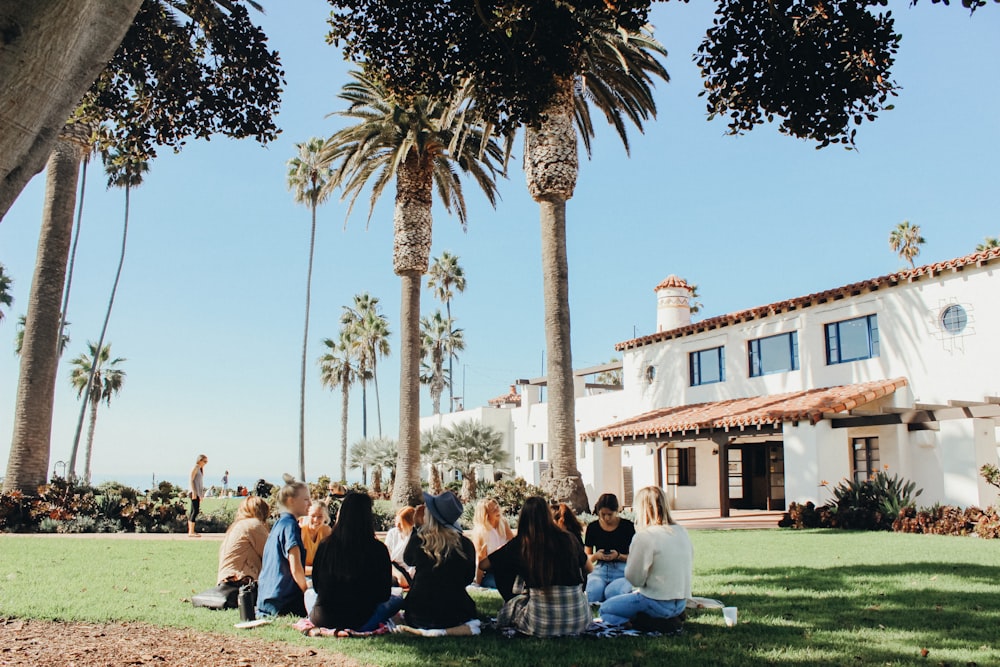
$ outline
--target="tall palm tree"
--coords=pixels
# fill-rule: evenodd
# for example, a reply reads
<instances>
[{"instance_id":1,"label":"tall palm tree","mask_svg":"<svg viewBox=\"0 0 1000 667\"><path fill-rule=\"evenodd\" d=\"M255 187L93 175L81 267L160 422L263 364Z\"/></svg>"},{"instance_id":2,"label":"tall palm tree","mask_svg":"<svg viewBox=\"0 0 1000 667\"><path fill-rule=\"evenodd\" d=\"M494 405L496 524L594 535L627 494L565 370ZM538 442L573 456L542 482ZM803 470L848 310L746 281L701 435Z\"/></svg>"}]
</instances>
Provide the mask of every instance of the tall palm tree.
<instances>
[{"instance_id":1,"label":"tall palm tree","mask_svg":"<svg viewBox=\"0 0 1000 667\"><path fill-rule=\"evenodd\" d=\"M445 377L444 361L446 357L452 356L453 352L464 350L465 346L463 329L457 328L452 328L450 318L446 319L438 309L432 316L420 318L421 340L421 356L430 358L431 373L429 385L433 408L433 414L440 414L440 399L446 384ZM451 385L449 372L447 385Z\"/></svg>"},{"instance_id":2,"label":"tall palm tree","mask_svg":"<svg viewBox=\"0 0 1000 667\"><path fill-rule=\"evenodd\" d=\"M45 196L36 262L30 289L21 355L12 442L3 485L4 492L19 489L32 496L47 479L54 397L60 340L61 305L71 240L77 181L82 157L90 146L91 128L87 125L71 123L63 128L47 162Z\"/></svg>"},{"instance_id":3,"label":"tall palm tree","mask_svg":"<svg viewBox=\"0 0 1000 667\"><path fill-rule=\"evenodd\" d=\"M445 305L448 321L452 322L450 303L455 293L464 293L466 286L466 280L464 270L458 262L458 257L445 250L439 257L433 260L428 273L427 287L432 290L436 298ZM449 381L449 404L448 413L454 409L454 385ZM448 357L448 376L453 378L453 361L456 355L450 353Z\"/></svg>"},{"instance_id":4,"label":"tall palm tree","mask_svg":"<svg viewBox=\"0 0 1000 667\"><path fill-rule=\"evenodd\" d=\"M295 202L307 205L311 213L311 224L306 283L305 316L301 363L299 421L299 479L305 479L305 401L306 369L311 293L311 285L316 229L316 213L318 206L328 198L329 192L326 187L331 173L329 168L319 159L323 141L318 138L312 138L308 142L295 144L298 155L288 161L287 186L292 191Z\"/></svg>"},{"instance_id":5,"label":"tall palm tree","mask_svg":"<svg viewBox=\"0 0 1000 667\"><path fill-rule=\"evenodd\" d=\"M131 188L140 186L144 176L149 170L148 162L140 157L119 151L110 151L102 156L105 162L105 167L108 178L108 187L119 187L124 189L125 199L124 221L119 259L113 284L96 349L103 349L104 342L125 258L129 221ZM81 407L72 447L68 470L70 479L75 479L75 467L86 407L85 402ZM96 371L96 366L91 372L90 385L94 382L93 375Z\"/></svg>"},{"instance_id":6,"label":"tall palm tree","mask_svg":"<svg viewBox=\"0 0 1000 667\"><path fill-rule=\"evenodd\" d=\"M126 359L122 358L110 358L110 343L100 348L99 355L97 344L88 341L89 354L82 353L71 361L72 366L70 382L77 391L78 398L84 398L83 403L90 408L90 413L85 454L84 483L89 486L91 479L91 462L98 407L102 401L109 406L113 395L117 395L123 386L126 373L118 366Z\"/></svg>"},{"instance_id":7,"label":"tall palm tree","mask_svg":"<svg viewBox=\"0 0 1000 667\"><path fill-rule=\"evenodd\" d=\"M470 420L458 423L447 429L444 435L446 452L445 457L448 463L462 472L463 480L461 495L463 502L468 502L475 498L477 487L476 466L494 465L504 462L508 455L503 446L503 435L493 428L477 420Z\"/></svg>"},{"instance_id":8,"label":"tall palm tree","mask_svg":"<svg viewBox=\"0 0 1000 667\"><path fill-rule=\"evenodd\" d=\"M911 268L915 268L914 258L919 254L921 245L925 244L925 239L921 236L919 225L913 225L908 221L903 221L896 226L889 235L889 244L890 250L897 253L900 258L909 262Z\"/></svg>"},{"instance_id":9,"label":"tall palm tree","mask_svg":"<svg viewBox=\"0 0 1000 667\"><path fill-rule=\"evenodd\" d=\"M398 473L400 479L393 491L393 502L398 505L420 502L419 448L420 289L422 276L428 269L431 241L431 207L435 188L447 211L456 211L463 226L467 223L463 189L455 167L472 176L494 206L496 198L495 178L504 154L499 144L487 138L476 122L475 109L470 109L461 90L450 100L420 96L407 100L396 99L381 83L359 72L351 72L352 79L338 96L350 106L339 114L355 122L327 139L323 158L337 166L331 185L343 188L343 197L350 200L348 213L364 187L372 180L369 221L376 203L392 180L396 185L393 264L395 273L401 277L401 351Z\"/></svg>"},{"instance_id":10,"label":"tall palm tree","mask_svg":"<svg viewBox=\"0 0 1000 667\"><path fill-rule=\"evenodd\" d=\"M977 244L976 249L977 252L982 252L994 248L1000 247L1000 238L987 236L985 238L983 243Z\"/></svg>"},{"instance_id":11,"label":"tall palm tree","mask_svg":"<svg viewBox=\"0 0 1000 667\"><path fill-rule=\"evenodd\" d=\"M578 174L577 127L588 152L594 131L590 114L590 104L601 111L618 133L627 151L629 147L625 124L626 119L641 129L643 121L655 115L656 108L652 95L653 77L668 81L668 75L656 56L666 54L662 45L649 34L619 30L613 25L593 19L578 78L568 77L556 82L558 90L545 110L538 126L525 128L525 172L529 193L539 205L542 236L542 262L547 358L548 398L548 436L551 468L543 485L552 497L565 501L578 511L586 510L588 501L576 460L575 403L572 362L566 242L566 203L573 195Z\"/></svg>"},{"instance_id":12,"label":"tall palm tree","mask_svg":"<svg viewBox=\"0 0 1000 667\"><path fill-rule=\"evenodd\" d=\"M357 375L352 347L348 342L346 334L342 332L340 338L336 341L326 337L322 342L328 351L320 357L320 372L322 385L330 388L339 387L342 394L341 425L342 425L340 463L340 482L346 484L347 458L348 449L347 438L349 395L350 386L355 382Z\"/></svg>"},{"instance_id":13,"label":"tall palm tree","mask_svg":"<svg viewBox=\"0 0 1000 667\"><path fill-rule=\"evenodd\" d=\"M11 289L13 281L7 273L3 264L0 264L0 306L5 306L9 308L13 302L13 296L11 293ZM4 314L1 308L0 311L0 323L4 318Z\"/></svg>"},{"instance_id":14,"label":"tall palm tree","mask_svg":"<svg viewBox=\"0 0 1000 667\"><path fill-rule=\"evenodd\" d=\"M444 491L440 466L447 462L447 430L441 426L436 426L431 429L421 431L421 454L423 462L429 466L430 473L429 478L429 490L434 495L438 495Z\"/></svg>"},{"instance_id":15,"label":"tall palm tree","mask_svg":"<svg viewBox=\"0 0 1000 667\"><path fill-rule=\"evenodd\" d=\"M367 401L366 384L368 379L372 379L375 387L378 430L379 437L382 437L380 402L377 375L377 363L379 358L388 356L391 351L389 340L390 332L387 319L381 312L379 305L379 298L371 296L368 292L355 295L353 306L345 306L341 319L343 327L351 329L350 334L351 341L355 348L362 383L363 437L367 437Z\"/></svg>"}]
</instances>

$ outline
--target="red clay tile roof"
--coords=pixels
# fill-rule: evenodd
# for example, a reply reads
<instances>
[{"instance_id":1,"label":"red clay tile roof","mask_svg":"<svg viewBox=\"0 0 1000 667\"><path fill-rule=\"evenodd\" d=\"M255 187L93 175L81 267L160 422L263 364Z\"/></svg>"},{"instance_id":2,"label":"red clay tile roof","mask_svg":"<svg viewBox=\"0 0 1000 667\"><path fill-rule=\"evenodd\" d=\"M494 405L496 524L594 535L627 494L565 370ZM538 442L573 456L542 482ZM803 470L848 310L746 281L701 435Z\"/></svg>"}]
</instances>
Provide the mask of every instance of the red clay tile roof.
<instances>
[{"instance_id":1,"label":"red clay tile roof","mask_svg":"<svg viewBox=\"0 0 1000 667\"><path fill-rule=\"evenodd\" d=\"M512 404L516 406L521 406L521 395L517 393L515 385L511 385L509 393L488 400L489 405L496 406L507 405Z\"/></svg>"},{"instance_id":2,"label":"red clay tile roof","mask_svg":"<svg viewBox=\"0 0 1000 667\"><path fill-rule=\"evenodd\" d=\"M905 377L894 379L779 394L688 405L655 410L581 435L580 440L598 438L609 442L647 436L657 437L690 431L695 432L763 425L777 425L787 421L809 421L814 424L823 419L824 415L843 413L890 394L908 383Z\"/></svg>"},{"instance_id":3,"label":"red clay tile roof","mask_svg":"<svg viewBox=\"0 0 1000 667\"><path fill-rule=\"evenodd\" d=\"M690 288L690 285L683 279L675 275L671 274L653 289L656 291L666 288L675 288L679 287L686 288Z\"/></svg>"},{"instance_id":4,"label":"red clay tile roof","mask_svg":"<svg viewBox=\"0 0 1000 667\"><path fill-rule=\"evenodd\" d=\"M969 266L981 266L1000 258L1000 248L992 248L984 251L949 260L926 265L851 284L817 293L710 318L674 329L656 333L621 342L614 346L617 351L636 348L646 345L745 322L769 316L825 303L914 281L947 271L958 272Z\"/></svg>"}]
</instances>

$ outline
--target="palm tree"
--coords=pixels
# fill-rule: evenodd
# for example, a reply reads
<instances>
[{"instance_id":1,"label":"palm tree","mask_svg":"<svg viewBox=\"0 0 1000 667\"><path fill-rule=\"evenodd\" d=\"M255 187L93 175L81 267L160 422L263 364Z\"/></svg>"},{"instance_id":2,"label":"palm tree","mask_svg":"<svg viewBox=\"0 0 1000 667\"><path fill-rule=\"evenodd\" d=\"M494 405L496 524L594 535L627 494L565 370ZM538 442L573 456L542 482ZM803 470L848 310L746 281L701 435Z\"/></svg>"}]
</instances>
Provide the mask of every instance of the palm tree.
<instances>
[{"instance_id":1,"label":"palm tree","mask_svg":"<svg viewBox=\"0 0 1000 667\"><path fill-rule=\"evenodd\" d=\"M977 252L982 252L994 248L1000 247L1000 238L987 236L985 238L983 243L977 244L976 249Z\"/></svg>"},{"instance_id":2,"label":"palm tree","mask_svg":"<svg viewBox=\"0 0 1000 667\"><path fill-rule=\"evenodd\" d=\"M451 356L454 351L460 351L465 349L463 330L451 328L451 320L444 317L439 309L432 316L420 318L421 340L421 356L430 358L431 375L429 383L434 415L440 414L440 399L446 384L445 371L443 367L445 358ZM449 371L447 385L451 384L450 380L451 376Z\"/></svg>"},{"instance_id":3,"label":"palm tree","mask_svg":"<svg viewBox=\"0 0 1000 667\"><path fill-rule=\"evenodd\" d=\"M507 459L507 453L503 447L503 435L490 426L486 426L477 420L469 420L457 424L447 429L444 435L446 452L445 458L449 464L462 472L463 480L461 495L463 502L468 502L475 498L477 488L476 467L501 463Z\"/></svg>"},{"instance_id":4,"label":"palm tree","mask_svg":"<svg viewBox=\"0 0 1000 667\"><path fill-rule=\"evenodd\" d=\"M439 257L433 260L428 273L427 287L433 291L436 298L445 305L449 323L452 322L450 303L455 293L465 292L466 282L464 270L458 263L458 257L445 250ZM449 405L448 412L452 412L454 405L454 397L453 384L449 381ZM451 352L448 357L448 376L453 378L453 362L455 355Z\"/></svg>"},{"instance_id":5,"label":"palm tree","mask_svg":"<svg viewBox=\"0 0 1000 667\"><path fill-rule=\"evenodd\" d=\"M338 96L350 106L340 114L356 122L329 138L324 149L324 159L338 166L330 185L343 187L343 197L350 200L348 215L362 189L372 180L369 221L376 202L393 179L396 184L393 263L395 273L401 277L401 347L398 474L400 478L393 491L393 502L398 505L420 502L419 448L420 289L422 276L428 269L431 241L431 208L435 187L448 213L455 209L463 226L467 223L463 190L455 167L472 176L494 206L496 198L495 178L504 154L499 144L487 138L476 122L476 112L467 105L463 91L446 100L420 96L407 100L396 99L383 85L359 72L351 72L352 79Z\"/></svg>"},{"instance_id":6,"label":"palm tree","mask_svg":"<svg viewBox=\"0 0 1000 667\"><path fill-rule=\"evenodd\" d=\"M443 486L440 466L447 463L447 441L446 436L447 430L441 426L437 426L421 432L421 454L423 462L430 467L429 485L430 493L437 495L443 492Z\"/></svg>"},{"instance_id":7,"label":"palm tree","mask_svg":"<svg viewBox=\"0 0 1000 667\"><path fill-rule=\"evenodd\" d=\"M12 442L3 485L3 491L21 490L31 496L47 479L54 397L60 341L61 305L71 240L77 181L82 157L89 148L92 131L89 125L71 123L64 127L47 163L45 200L38 246L39 250L30 288L21 355Z\"/></svg>"},{"instance_id":8,"label":"palm tree","mask_svg":"<svg viewBox=\"0 0 1000 667\"><path fill-rule=\"evenodd\" d=\"M345 306L341 319L342 327L350 329L350 339L355 348L362 383L363 437L367 437L367 404L366 381L372 378L375 388L379 438L382 437L380 402L377 375L377 362L379 357L385 358L391 351L388 339L391 333L388 327L388 319L380 312L379 299L365 292L354 296L354 306Z\"/></svg>"},{"instance_id":9,"label":"palm tree","mask_svg":"<svg viewBox=\"0 0 1000 667\"><path fill-rule=\"evenodd\" d=\"M120 151L111 151L102 155L108 177L108 187L119 187L124 189L125 199L124 221L120 254L113 285L96 349L102 350L125 258L130 210L130 190L141 185L144 176L149 170L148 162L140 157ZM86 407L85 402L81 407L71 452L68 468L70 480L75 478L75 467ZM96 373L96 366L91 372L92 376ZM95 381L92 377L89 386Z\"/></svg>"},{"instance_id":10,"label":"palm tree","mask_svg":"<svg viewBox=\"0 0 1000 667\"><path fill-rule=\"evenodd\" d=\"M70 376L71 385L77 390L77 398L84 398L83 405L89 405L90 413L85 456L84 484L89 485L91 480L91 462L98 407L102 401L109 406L113 396L119 393L124 383L125 373L118 365L126 360L122 358L110 358L110 343L100 348L99 355L97 344L88 341L89 354L82 353L71 361L73 367Z\"/></svg>"},{"instance_id":11,"label":"palm tree","mask_svg":"<svg viewBox=\"0 0 1000 667\"><path fill-rule=\"evenodd\" d=\"M567 502L577 511L584 511L589 504L576 461L575 411L568 289L568 268L566 248L566 202L573 196L578 170L576 124L589 155L590 139L594 133L589 107L592 103L616 129L627 151L629 147L625 127L626 118L641 129L642 122L655 114L656 109L652 94L653 76L668 81L668 75L656 56L666 54L664 47L648 34L624 31L595 19L591 24L591 39L587 40L579 78L566 77L556 82L558 90L544 111L539 126L527 128L525 136L525 171L529 192L539 205L542 236L542 261L549 398L548 403L548 438L551 454L551 466L543 485L552 497Z\"/></svg>"},{"instance_id":12,"label":"palm tree","mask_svg":"<svg viewBox=\"0 0 1000 667\"><path fill-rule=\"evenodd\" d=\"M322 343L329 351L320 357L320 373L322 385L331 388L339 387L342 394L341 422L342 426L341 441L340 469L341 473L340 482L346 484L347 458L348 447L347 438L349 395L350 386L356 381L357 371L353 363L355 359L346 335L343 331L338 341L328 338L323 339Z\"/></svg>"},{"instance_id":13,"label":"palm tree","mask_svg":"<svg viewBox=\"0 0 1000 667\"><path fill-rule=\"evenodd\" d=\"M909 262L911 268L915 268L914 259L920 252L920 246L925 243L925 239L920 234L920 229L919 225L911 225L909 221L904 221L896 226L889 235L889 244L890 250L897 253L900 258Z\"/></svg>"},{"instance_id":14,"label":"palm tree","mask_svg":"<svg viewBox=\"0 0 1000 667\"><path fill-rule=\"evenodd\" d=\"M9 275L6 273L4 265L0 263L0 306L5 306L9 308L13 302L13 297L10 290L12 286L13 282ZM0 309L0 322L2 322L4 315L3 311Z\"/></svg>"},{"instance_id":15,"label":"palm tree","mask_svg":"<svg viewBox=\"0 0 1000 667\"><path fill-rule=\"evenodd\" d=\"M326 187L331 173L329 167L321 162L320 157L323 140L313 137L308 142L295 144L298 155L288 161L287 186L292 191L295 202L308 205L311 213L311 225L306 286L304 333L303 337L300 380L299 441L299 479L305 479L305 402L306 368L311 294L311 282L315 241L317 207L328 198L329 192Z\"/></svg>"}]
</instances>

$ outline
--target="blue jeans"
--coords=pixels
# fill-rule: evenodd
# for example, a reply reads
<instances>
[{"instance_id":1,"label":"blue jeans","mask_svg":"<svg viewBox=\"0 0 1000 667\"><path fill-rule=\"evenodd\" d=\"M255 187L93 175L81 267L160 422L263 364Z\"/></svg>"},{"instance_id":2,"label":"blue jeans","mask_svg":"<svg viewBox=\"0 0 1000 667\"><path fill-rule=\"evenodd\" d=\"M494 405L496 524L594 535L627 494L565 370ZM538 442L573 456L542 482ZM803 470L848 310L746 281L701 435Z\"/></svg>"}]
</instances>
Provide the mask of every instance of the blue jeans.
<instances>
[{"instance_id":1,"label":"blue jeans","mask_svg":"<svg viewBox=\"0 0 1000 667\"><path fill-rule=\"evenodd\" d=\"M597 603L613 597L627 593L632 590L632 585L624 578L625 562L615 562L599 561L595 564L594 571L587 576L586 591L589 603Z\"/></svg>"},{"instance_id":2,"label":"blue jeans","mask_svg":"<svg viewBox=\"0 0 1000 667\"><path fill-rule=\"evenodd\" d=\"M610 598L602 604L599 611L602 621L611 625L623 625L632 619L640 612L644 612L650 616L657 618L671 618L679 615L686 610L686 599L666 600L656 600L645 596L638 592L634 592Z\"/></svg>"}]
</instances>

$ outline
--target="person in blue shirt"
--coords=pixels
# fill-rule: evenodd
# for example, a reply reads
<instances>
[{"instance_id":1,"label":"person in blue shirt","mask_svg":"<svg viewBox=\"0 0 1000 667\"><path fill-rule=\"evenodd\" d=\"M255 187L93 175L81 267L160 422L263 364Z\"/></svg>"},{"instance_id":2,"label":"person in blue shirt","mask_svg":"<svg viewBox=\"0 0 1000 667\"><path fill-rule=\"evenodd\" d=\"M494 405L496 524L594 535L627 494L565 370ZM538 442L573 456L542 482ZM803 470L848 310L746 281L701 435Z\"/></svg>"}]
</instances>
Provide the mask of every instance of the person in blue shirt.
<instances>
[{"instance_id":1,"label":"person in blue shirt","mask_svg":"<svg viewBox=\"0 0 1000 667\"><path fill-rule=\"evenodd\" d=\"M303 594L307 587L305 571L305 550L297 518L306 514L311 504L310 494L307 485L286 474L284 478L286 483L279 491L277 498L281 514L271 530L264 548L261 572L258 582L258 596L256 610L258 617L292 614L302 617L307 616Z\"/></svg>"}]
</instances>

